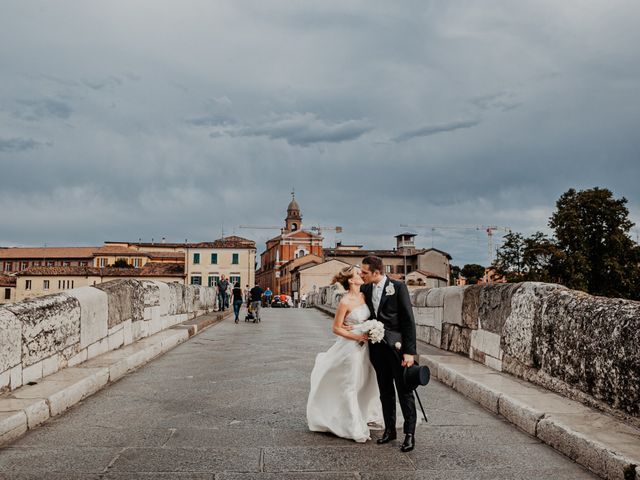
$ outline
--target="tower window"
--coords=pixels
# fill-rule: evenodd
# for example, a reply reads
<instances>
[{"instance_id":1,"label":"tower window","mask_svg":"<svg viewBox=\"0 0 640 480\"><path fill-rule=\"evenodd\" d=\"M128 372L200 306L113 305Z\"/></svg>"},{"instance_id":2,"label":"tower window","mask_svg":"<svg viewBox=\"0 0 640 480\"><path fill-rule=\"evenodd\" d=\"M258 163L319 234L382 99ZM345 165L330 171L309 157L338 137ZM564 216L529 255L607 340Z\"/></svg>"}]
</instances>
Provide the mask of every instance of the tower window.
<instances>
[{"instance_id":1,"label":"tower window","mask_svg":"<svg viewBox=\"0 0 640 480\"><path fill-rule=\"evenodd\" d=\"M296 231L298 228L298 227L297 223L292 223L292 231Z\"/></svg>"}]
</instances>

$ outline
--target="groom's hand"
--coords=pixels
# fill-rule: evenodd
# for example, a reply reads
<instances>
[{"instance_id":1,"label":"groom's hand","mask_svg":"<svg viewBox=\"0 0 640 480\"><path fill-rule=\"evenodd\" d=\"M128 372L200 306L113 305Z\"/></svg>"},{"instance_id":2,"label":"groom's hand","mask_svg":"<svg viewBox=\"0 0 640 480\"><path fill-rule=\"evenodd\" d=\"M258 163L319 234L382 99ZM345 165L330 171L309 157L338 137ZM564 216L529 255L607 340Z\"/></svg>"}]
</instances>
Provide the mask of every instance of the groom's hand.
<instances>
[{"instance_id":1,"label":"groom's hand","mask_svg":"<svg viewBox=\"0 0 640 480\"><path fill-rule=\"evenodd\" d=\"M411 367L414 363L414 355L404 354L403 355L402 367Z\"/></svg>"}]
</instances>

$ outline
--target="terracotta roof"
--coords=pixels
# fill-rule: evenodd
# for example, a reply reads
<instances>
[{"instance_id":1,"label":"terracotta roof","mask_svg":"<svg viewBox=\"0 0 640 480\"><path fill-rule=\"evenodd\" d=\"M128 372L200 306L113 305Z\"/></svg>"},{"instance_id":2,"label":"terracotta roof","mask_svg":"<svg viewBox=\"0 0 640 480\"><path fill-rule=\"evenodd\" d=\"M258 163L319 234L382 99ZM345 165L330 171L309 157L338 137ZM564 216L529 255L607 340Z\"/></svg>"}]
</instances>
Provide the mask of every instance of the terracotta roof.
<instances>
[{"instance_id":1,"label":"terracotta roof","mask_svg":"<svg viewBox=\"0 0 640 480\"><path fill-rule=\"evenodd\" d=\"M185 256L185 252L166 252L160 251L158 252L143 252L151 259L173 259L180 260L184 262Z\"/></svg>"},{"instance_id":2,"label":"terracotta roof","mask_svg":"<svg viewBox=\"0 0 640 480\"><path fill-rule=\"evenodd\" d=\"M372 255L382 257L402 257L406 256L402 252L395 250L384 250L344 249L327 248L323 250L326 257L343 256L367 256ZM432 248L426 249L415 249L412 254L407 254L406 257L411 257L432 251L439 252L449 259L453 258L448 253L438 249Z\"/></svg>"},{"instance_id":3,"label":"terracotta roof","mask_svg":"<svg viewBox=\"0 0 640 480\"><path fill-rule=\"evenodd\" d=\"M435 278L445 280L447 279L435 273L424 270L418 269L419 270L415 270L415 272L419 273L428 278ZM414 272L410 272L408 275L412 273Z\"/></svg>"},{"instance_id":4,"label":"terracotta roof","mask_svg":"<svg viewBox=\"0 0 640 480\"><path fill-rule=\"evenodd\" d=\"M252 240L237 236L231 235L210 242L180 243L152 243L130 242L104 242L107 243L126 243L129 245L141 248L150 247L184 248L234 248L238 249L251 248L256 248L256 243Z\"/></svg>"},{"instance_id":5,"label":"terracotta roof","mask_svg":"<svg viewBox=\"0 0 640 480\"><path fill-rule=\"evenodd\" d=\"M142 257L149 256L147 252L142 252L134 249L121 246L110 245L106 245L95 250L94 253L96 255L103 255L126 256L131 256Z\"/></svg>"},{"instance_id":6,"label":"terracotta roof","mask_svg":"<svg viewBox=\"0 0 640 480\"><path fill-rule=\"evenodd\" d=\"M0 249L0 259L10 260L15 259L51 259L55 258L74 259L89 259L93 257L93 253L100 247L49 247L31 248L15 247L13 248L4 248Z\"/></svg>"},{"instance_id":7,"label":"terracotta roof","mask_svg":"<svg viewBox=\"0 0 640 480\"><path fill-rule=\"evenodd\" d=\"M0 287L15 287L16 285L17 279L13 276L4 275L0 274Z\"/></svg>"},{"instance_id":8,"label":"terracotta roof","mask_svg":"<svg viewBox=\"0 0 640 480\"><path fill-rule=\"evenodd\" d=\"M21 272L16 273L16 276L86 276L113 277L149 277L168 276L185 277L184 265L177 263L150 263L141 268L118 268L108 267L104 268L81 266L37 267L31 267Z\"/></svg>"}]
</instances>

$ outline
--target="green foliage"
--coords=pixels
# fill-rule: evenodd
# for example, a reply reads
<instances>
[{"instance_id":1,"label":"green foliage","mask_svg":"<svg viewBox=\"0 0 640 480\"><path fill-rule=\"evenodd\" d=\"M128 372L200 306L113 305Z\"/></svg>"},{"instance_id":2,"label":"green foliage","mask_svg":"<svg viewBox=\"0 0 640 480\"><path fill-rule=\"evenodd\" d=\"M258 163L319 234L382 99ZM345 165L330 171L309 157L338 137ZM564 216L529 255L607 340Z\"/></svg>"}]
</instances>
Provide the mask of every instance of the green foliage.
<instances>
[{"instance_id":1,"label":"green foliage","mask_svg":"<svg viewBox=\"0 0 640 480\"><path fill-rule=\"evenodd\" d=\"M562 195L556 204L556 209L548 224L554 229L558 248L563 252L564 256L560 273L562 282L569 287L584 290L597 295L631 298L639 298L640 276L638 247L628 235L634 224L628 219L627 199L614 199L611 191L607 189L594 188L577 192L573 188Z\"/></svg>"},{"instance_id":2,"label":"green foliage","mask_svg":"<svg viewBox=\"0 0 640 480\"><path fill-rule=\"evenodd\" d=\"M556 232L553 240L539 231L526 239L519 233L511 233L505 236L505 241L498 251L495 266L499 273L505 275L508 281L538 281L560 283L570 288L586 291L595 295L640 299L640 247L628 236L633 223L628 219L627 199L614 199L612 192L607 189L596 188L577 192L573 188L562 195L556 204L556 209L548 224Z\"/></svg>"},{"instance_id":3,"label":"green foliage","mask_svg":"<svg viewBox=\"0 0 640 480\"><path fill-rule=\"evenodd\" d=\"M451 285L455 285L455 280L460 277L461 273L461 268L455 265L451 265L450 284Z\"/></svg>"},{"instance_id":4,"label":"green foliage","mask_svg":"<svg viewBox=\"0 0 640 480\"><path fill-rule=\"evenodd\" d=\"M478 280L484 278L485 269L483 266L476 264L465 264L461 271L462 275L466 278L469 284L477 284Z\"/></svg>"}]
</instances>

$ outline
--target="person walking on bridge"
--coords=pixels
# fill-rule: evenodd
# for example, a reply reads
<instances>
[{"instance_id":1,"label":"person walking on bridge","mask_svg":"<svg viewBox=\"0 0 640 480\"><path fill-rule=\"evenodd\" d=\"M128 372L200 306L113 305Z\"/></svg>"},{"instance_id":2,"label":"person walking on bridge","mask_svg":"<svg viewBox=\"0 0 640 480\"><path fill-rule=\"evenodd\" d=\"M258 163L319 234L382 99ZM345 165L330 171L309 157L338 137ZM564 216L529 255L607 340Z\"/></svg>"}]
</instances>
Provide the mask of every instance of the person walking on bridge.
<instances>
[{"instance_id":1,"label":"person walking on bridge","mask_svg":"<svg viewBox=\"0 0 640 480\"><path fill-rule=\"evenodd\" d=\"M232 295L233 309L235 317L235 324L239 323L239 315L240 309L243 303L243 292L240 286L240 282L236 282L232 291Z\"/></svg>"},{"instance_id":2,"label":"person walking on bridge","mask_svg":"<svg viewBox=\"0 0 640 480\"><path fill-rule=\"evenodd\" d=\"M250 290L251 302L251 306L256 316L255 322L260 322L260 310L262 298L264 292L260 286L257 284Z\"/></svg>"}]
</instances>

